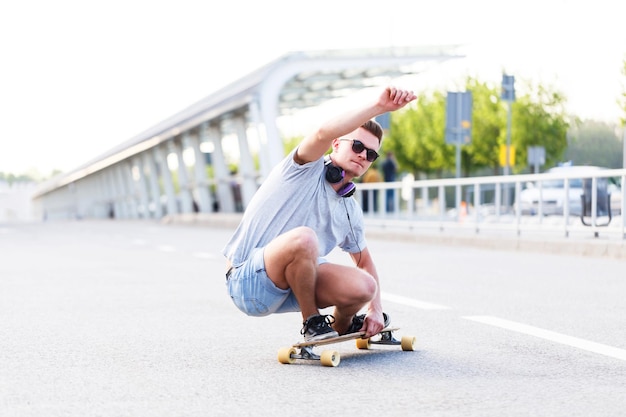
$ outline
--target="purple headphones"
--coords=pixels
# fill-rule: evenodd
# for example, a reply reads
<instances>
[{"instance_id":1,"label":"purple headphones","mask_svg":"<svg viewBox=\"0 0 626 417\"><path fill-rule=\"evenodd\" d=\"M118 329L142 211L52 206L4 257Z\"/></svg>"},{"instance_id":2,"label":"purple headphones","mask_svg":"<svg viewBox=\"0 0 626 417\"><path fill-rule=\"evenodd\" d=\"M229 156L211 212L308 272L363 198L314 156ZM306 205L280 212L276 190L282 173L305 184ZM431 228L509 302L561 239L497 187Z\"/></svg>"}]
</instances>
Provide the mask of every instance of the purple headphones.
<instances>
[{"instance_id":1,"label":"purple headphones","mask_svg":"<svg viewBox=\"0 0 626 417\"><path fill-rule=\"evenodd\" d=\"M326 171L325 174L325 178L329 183L334 184L341 182L344 178L345 174L343 169L334 165L331 161L330 156L326 156L324 162ZM356 185L352 182L348 182L341 187L337 192L338 195L345 198L352 196L356 190Z\"/></svg>"}]
</instances>

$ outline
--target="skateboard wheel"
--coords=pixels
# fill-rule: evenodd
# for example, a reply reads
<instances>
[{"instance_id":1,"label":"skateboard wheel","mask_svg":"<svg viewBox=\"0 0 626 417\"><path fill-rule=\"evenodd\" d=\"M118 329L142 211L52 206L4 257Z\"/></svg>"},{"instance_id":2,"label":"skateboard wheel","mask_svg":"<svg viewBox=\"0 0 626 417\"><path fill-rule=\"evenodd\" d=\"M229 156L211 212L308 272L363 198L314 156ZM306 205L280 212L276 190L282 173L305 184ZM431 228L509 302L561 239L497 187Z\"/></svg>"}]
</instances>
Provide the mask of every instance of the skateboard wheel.
<instances>
[{"instance_id":1,"label":"skateboard wheel","mask_svg":"<svg viewBox=\"0 0 626 417\"><path fill-rule=\"evenodd\" d=\"M279 350L278 355L278 361L283 364L291 364L295 362L295 359L291 356L295 354L296 354L296 350L293 346L289 348L283 348Z\"/></svg>"},{"instance_id":2,"label":"skateboard wheel","mask_svg":"<svg viewBox=\"0 0 626 417\"><path fill-rule=\"evenodd\" d=\"M416 343L416 337L412 336L403 336L401 339L401 347L403 351L414 351L415 341Z\"/></svg>"},{"instance_id":3,"label":"skateboard wheel","mask_svg":"<svg viewBox=\"0 0 626 417\"><path fill-rule=\"evenodd\" d=\"M320 357L321 364L325 366L334 367L338 366L340 362L340 356L338 352L334 351L323 351Z\"/></svg>"},{"instance_id":4,"label":"skateboard wheel","mask_svg":"<svg viewBox=\"0 0 626 417\"><path fill-rule=\"evenodd\" d=\"M360 339L356 339L356 347L359 349L369 349L370 347L370 339L368 338L358 338Z\"/></svg>"}]
</instances>

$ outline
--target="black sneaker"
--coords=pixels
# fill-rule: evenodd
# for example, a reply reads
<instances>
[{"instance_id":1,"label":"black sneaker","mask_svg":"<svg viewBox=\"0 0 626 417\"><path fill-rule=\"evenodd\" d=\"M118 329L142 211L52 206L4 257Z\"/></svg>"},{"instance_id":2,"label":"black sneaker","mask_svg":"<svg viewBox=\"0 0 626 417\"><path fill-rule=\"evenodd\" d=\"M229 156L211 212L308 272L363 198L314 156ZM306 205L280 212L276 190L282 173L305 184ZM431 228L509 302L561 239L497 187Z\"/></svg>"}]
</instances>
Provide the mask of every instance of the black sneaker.
<instances>
[{"instance_id":1,"label":"black sneaker","mask_svg":"<svg viewBox=\"0 0 626 417\"><path fill-rule=\"evenodd\" d=\"M362 327L364 322L365 314L357 315L354 316L351 324L345 334L358 333ZM384 324L384 328L387 328L390 324L390 319L387 314L383 312Z\"/></svg>"},{"instance_id":2,"label":"black sneaker","mask_svg":"<svg viewBox=\"0 0 626 417\"><path fill-rule=\"evenodd\" d=\"M301 333L304 337L305 341L318 341L338 336L338 334L331 326L334 321L334 317L331 315L312 315L303 322L303 326Z\"/></svg>"}]
</instances>

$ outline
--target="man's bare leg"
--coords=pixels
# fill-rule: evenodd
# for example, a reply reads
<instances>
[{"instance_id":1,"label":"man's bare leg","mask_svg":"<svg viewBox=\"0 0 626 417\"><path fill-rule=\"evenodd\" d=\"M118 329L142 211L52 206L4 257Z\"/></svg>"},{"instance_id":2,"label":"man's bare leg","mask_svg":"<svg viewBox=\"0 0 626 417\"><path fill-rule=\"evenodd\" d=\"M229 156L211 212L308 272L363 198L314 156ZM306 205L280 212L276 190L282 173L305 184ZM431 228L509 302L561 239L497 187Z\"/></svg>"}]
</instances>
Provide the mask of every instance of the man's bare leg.
<instances>
[{"instance_id":1,"label":"man's bare leg","mask_svg":"<svg viewBox=\"0 0 626 417\"><path fill-rule=\"evenodd\" d=\"M291 288L300 306L304 320L313 315L319 315L318 305L316 301L316 291L318 252L318 238L312 229L305 227L298 227L276 238L265 247L264 256L266 271L269 277L277 287L284 289Z\"/></svg>"},{"instance_id":2,"label":"man's bare leg","mask_svg":"<svg viewBox=\"0 0 626 417\"><path fill-rule=\"evenodd\" d=\"M319 265L316 291L318 304L320 308L331 306L335 307L333 315L335 319L333 327L339 334L345 333L352 322L353 317L357 313L375 297L378 286L373 277L363 270L354 267L335 264L326 263Z\"/></svg>"}]
</instances>

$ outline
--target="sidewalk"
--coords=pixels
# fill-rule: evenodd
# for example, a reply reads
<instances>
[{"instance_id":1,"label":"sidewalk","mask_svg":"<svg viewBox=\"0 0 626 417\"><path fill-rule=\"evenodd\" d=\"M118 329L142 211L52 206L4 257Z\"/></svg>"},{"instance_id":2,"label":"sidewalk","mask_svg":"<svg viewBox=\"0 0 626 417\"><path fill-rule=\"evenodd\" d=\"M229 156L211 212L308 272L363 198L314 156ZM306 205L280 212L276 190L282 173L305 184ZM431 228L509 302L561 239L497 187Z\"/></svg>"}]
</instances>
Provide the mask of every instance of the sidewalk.
<instances>
[{"instance_id":1,"label":"sidewalk","mask_svg":"<svg viewBox=\"0 0 626 417\"><path fill-rule=\"evenodd\" d=\"M382 222L366 218L366 233L369 238L400 240L422 244L477 247L496 250L517 251L525 251L566 255L595 257L626 260L626 239L620 239L600 232L596 238L592 230L581 229L583 232L570 233L566 237L564 231L557 228L549 228L545 230L524 231L518 236L516 231L505 225L488 225L477 232L471 223L466 225L447 225L442 230L437 222L413 223L399 220ZM218 213L206 214L198 213L165 217L161 222L167 224L183 224L235 229L241 218L241 213Z\"/></svg>"}]
</instances>

